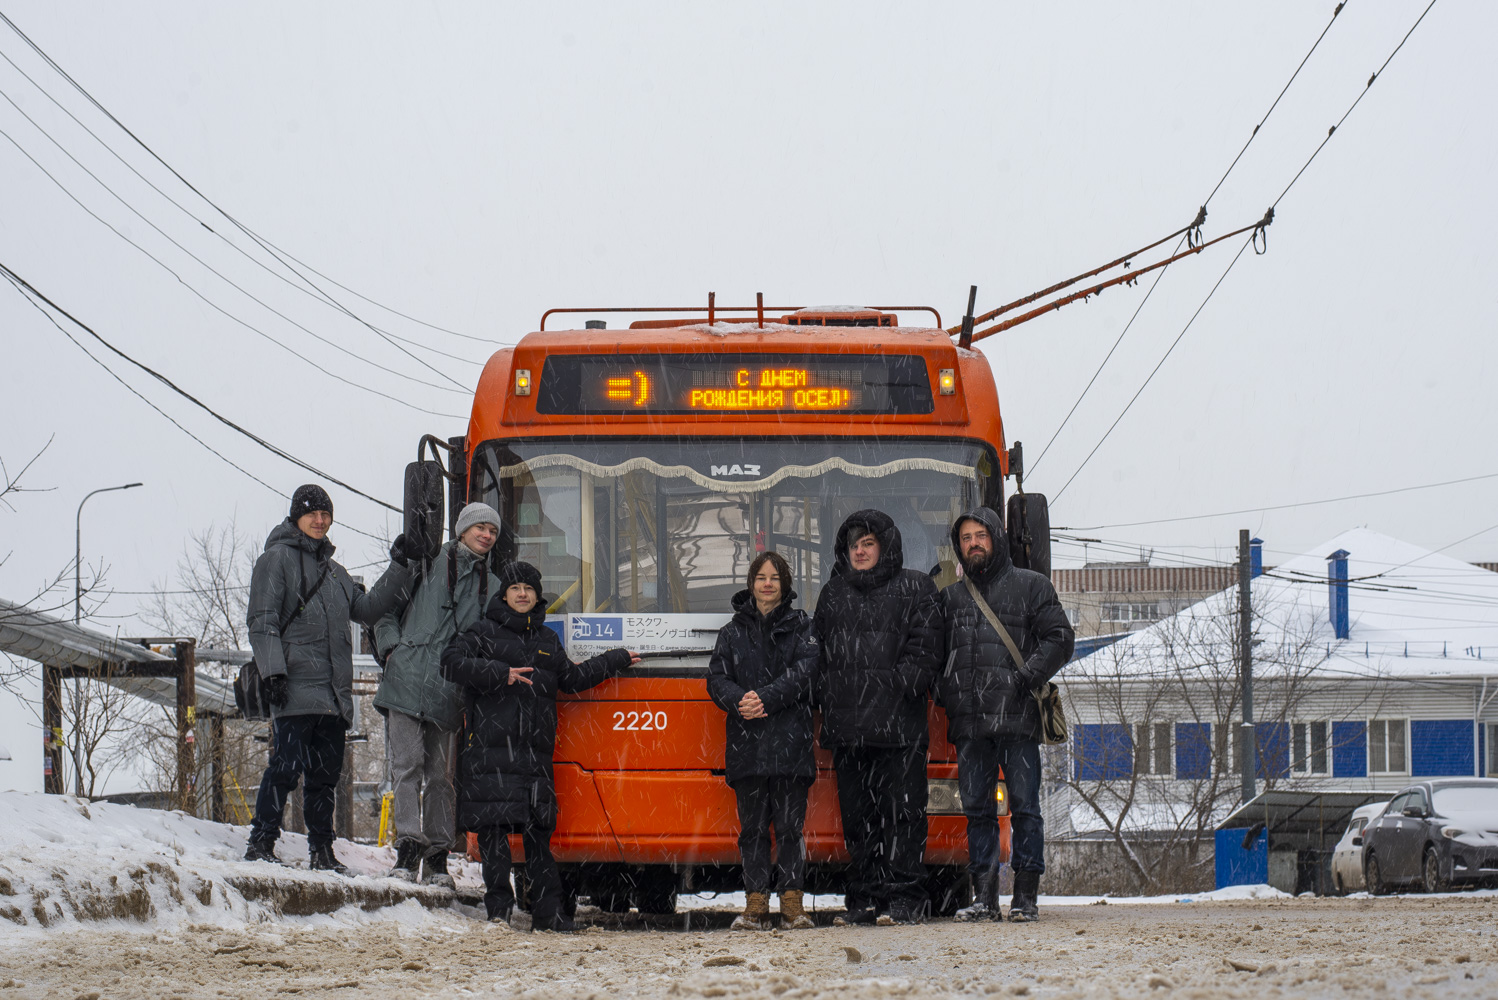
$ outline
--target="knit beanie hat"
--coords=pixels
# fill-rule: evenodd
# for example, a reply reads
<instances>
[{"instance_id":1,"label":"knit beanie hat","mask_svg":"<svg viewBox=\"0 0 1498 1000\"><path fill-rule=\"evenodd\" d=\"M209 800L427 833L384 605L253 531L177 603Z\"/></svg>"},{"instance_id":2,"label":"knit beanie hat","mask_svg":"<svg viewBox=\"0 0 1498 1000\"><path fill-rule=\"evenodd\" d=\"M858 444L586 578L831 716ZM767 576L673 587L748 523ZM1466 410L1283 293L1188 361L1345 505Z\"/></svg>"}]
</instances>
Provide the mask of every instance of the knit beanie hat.
<instances>
[{"instance_id":1,"label":"knit beanie hat","mask_svg":"<svg viewBox=\"0 0 1498 1000\"><path fill-rule=\"evenodd\" d=\"M494 525L497 530L501 523L499 515L495 509L486 503L474 502L466 505L460 512L455 525L455 535L460 538L464 532L475 525L486 523Z\"/></svg>"},{"instance_id":2,"label":"knit beanie hat","mask_svg":"<svg viewBox=\"0 0 1498 1000\"><path fill-rule=\"evenodd\" d=\"M328 493L321 487L315 484L306 484L297 488L293 496L288 518L294 523L306 514L315 511L324 511L332 515L333 505Z\"/></svg>"},{"instance_id":3,"label":"knit beanie hat","mask_svg":"<svg viewBox=\"0 0 1498 1000\"><path fill-rule=\"evenodd\" d=\"M542 591L542 579L539 570L531 564L520 561L512 561L505 564L500 570L498 574L501 583L500 596L504 594L510 586L517 584L525 584L530 586L539 597Z\"/></svg>"}]
</instances>

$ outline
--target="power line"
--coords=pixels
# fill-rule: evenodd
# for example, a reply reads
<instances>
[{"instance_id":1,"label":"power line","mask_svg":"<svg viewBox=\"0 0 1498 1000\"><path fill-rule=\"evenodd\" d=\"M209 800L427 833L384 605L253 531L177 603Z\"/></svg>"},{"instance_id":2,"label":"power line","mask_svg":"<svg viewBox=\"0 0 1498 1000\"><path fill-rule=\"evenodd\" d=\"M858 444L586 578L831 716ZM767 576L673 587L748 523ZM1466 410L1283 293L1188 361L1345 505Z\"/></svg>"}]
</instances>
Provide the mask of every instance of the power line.
<instances>
[{"instance_id":1,"label":"power line","mask_svg":"<svg viewBox=\"0 0 1498 1000\"><path fill-rule=\"evenodd\" d=\"M275 344L329 377L416 410L440 416L458 417L422 407L403 399L338 375L217 304L196 288L171 267L92 210L6 131L0 128L0 136L8 141L70 199L95 220L168 272L203 302L227 318ZM378 369L423 386L450 392L457 391L416 378L363 357L312 330L275 309L215 269L163 231L121 198L59 145L59 149L127 208L164 238L228 284L272 313L316 339L353 358ZM37 125L39 131L57 146L56 141ZM0 90L0 96L16 107L10 97ZM26 116L35 127L35 122Z\"/></svg>"},{"instance_id":2,"label":"power line","mask_svg":"<svg viewBox=\"0 0 1498 1000\"><path fill-rule=\"evenodd\" d=\"M122 165L164 199L257 267L298 292L353 317L379 333L429 352L466 364L479 366L483 363L461 355L453 354L384 329L372 326L318 290L306 288L274 270L218 231L174 198L134 166L5 53L0 50L0 56L56 107L71 119ZM48 134L33 120L38 130ZM60 143L53 139L54 144L62 148Z\"/></svg>"},{"instance_id":3,"label":"power line","mask_svg":"<svg viewBox=\"0 0 1498 1000\"><path fill-rule=\"evenodd\" d=\"M0 10L0 19L60 76L91 104L185 186L232 224L269 252L280 250L245 226L190 182L95 98L7 16ZM462 338L490 343L482 338L456 332L408 315L339 284L340 287L387 311L427 327ZM279 261L311 287L317 287L278 256ZM331 303L337 305L331 297L317 289ZM314 271L327 280L326 276Z\"/></svg>"},{"instance_id":4,"label":"power line","mask_svg":"<svg viewBox=\"0 0 1498 1000\"><path fill-rule=\"evenodd\" d=\"M385 508L396 513L403 513L402 509L379 499L321 470L264 439L219 413L157 371L131 357L107 341L94 330L46 296L1 261L0 272L31 297L37 298L91 336L111 352L152 377L212 416L217 420L281 458Z\"/></svg>"},{"instance_id":5,"label":"power line","mask_svg":"<svg viewBox=\"0 0 1498 1000\"><path fill-rule=\"evenodd\" d=\"M233 468L272 492L288 500L289 496L242 467L196 435L142 394L96 357L49 313L26 293L25 289L11 273L0 264L0 276L4 276L23 297L29 303L51 322L55 327L87 356L130 392L196 442Z\"/></svg>"},{"instance_id":6,"label":"power line","mask_svg":"<svg viewBox=\"0 0 1498 1000\"><path fill-rule=\"evenodd\" d=\"M1436 0L1431 1L1383 63L1368 79L1363 89L1338 121L1328 131L1327 135L1273 203L1277 206L1319 154L1361 101L1376 80L1387 67L1435 4Z\"/></svg>"},{"instance_id":7,"label":"power line","mask_svg":"<svg viewBox=\"0 0 1498 1000\"><path fill-rule=\"evenodd\" d=\"M1336 4L1331 17L1286 83L1215 186L1202 204L1203 212L1237 165L1330 29L1346 5L1347 0ZM1131 328L1163 277L1166 269L1162 269L1157 275L1136 309L1094 373L1028 471L1033 473L1070 420ZM1181 249L1178 242L1176 253Z\"/></svg>"},{"instance_id":8,"label":"power line","mask_svg":"<svg viewBox=\"0 0 1498 1000\"><path fill-rule=\"evenodd\" d=\"M1053 531L1086 531L1192 521L1313 506L1392 495L1408 492L1456 485L1498 478L1498 472L1437 482L1307 501L1240 509L1204 514L1116 523L1070 527L1055 527Z\"/></svg>"},{"instance_id":9,"label":"power line","mask_svg":"<svg viewBox=\"0 0 1498 1000\"><path fill-rule=\"evenodd\" d=\"M266 482L229 458L192 432L128 383L106 364L90 352L59 323L56 319L28 295L25 288L18 284L12 272L0 265L0 276L5 277L30 305L37 310L83 353L127 390L201 446L234 469L268 490L284 499L291 499L287 494ZM382 543L386 541L385 536L366 531L346 522L339 522L342 526L355 533Z\"/></svg>"},{"instance_id":10,"label":"power line","mask_svg":"<svg viewBox=\"0 0 1498 1000\"><path fill-rule=\"evenodd\" d=\"M1181 331L1113 422L1052 500L1057 500L1077 477L1118 425L1189 330L1248 247L1257 237L1259 230L1255 230L1240 248Z\"/></svg>"},{"instance_id":11,"label":"power line","mask_svg":"<svg viewBox=\"0 0 1498 1000\"><path fill-rule=\"evenodd\" d=\"M1236 255L1183 329L1109 428L1053 499L1058 499L1068 486L1074 481L1139 397L1172 352L1250 244L1256 240L1261 230L1255 230ZM1330 128L1326 136L1272 204L1266 215L1266 220L1272 220L1275 209L1366 95L1374 82L1382 73L1435 4L1436 0L1431 1L1380 67L1369 78L1363 89L1335 125Z\"/></svg>"}]
</instances>

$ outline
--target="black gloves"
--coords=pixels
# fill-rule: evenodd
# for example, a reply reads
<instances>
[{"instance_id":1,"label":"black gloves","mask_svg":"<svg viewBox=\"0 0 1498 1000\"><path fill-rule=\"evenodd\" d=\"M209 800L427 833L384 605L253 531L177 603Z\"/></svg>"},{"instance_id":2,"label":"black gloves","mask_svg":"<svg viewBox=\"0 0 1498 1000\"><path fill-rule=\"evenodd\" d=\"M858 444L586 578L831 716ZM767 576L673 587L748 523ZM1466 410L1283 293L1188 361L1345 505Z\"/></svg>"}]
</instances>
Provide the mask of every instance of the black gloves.
<instances>
[{"instance_id":1,"label":"black gloves","mask_svg":"<svg viewBox=\"0 0 1498 1000\"><path fill-rule=\"evenodd\" d=\"M263 692L266 700L275 708L283 708L287 705L289 698L289 681L286 674L276 674L265 678L262 682Z\"/></svg>"},{"instance_id":2,"label":"black gloves","mask_svg":"<svg viewBox=\"0 0 1498 1000\"><path fill-rule=\"evenodd\" d=\"M402 533L396 537L392 543L389 551L392 562L402 567L407 567L409 558L420 554L409 543L406 536Z\"/></svg>"}]
</instances>

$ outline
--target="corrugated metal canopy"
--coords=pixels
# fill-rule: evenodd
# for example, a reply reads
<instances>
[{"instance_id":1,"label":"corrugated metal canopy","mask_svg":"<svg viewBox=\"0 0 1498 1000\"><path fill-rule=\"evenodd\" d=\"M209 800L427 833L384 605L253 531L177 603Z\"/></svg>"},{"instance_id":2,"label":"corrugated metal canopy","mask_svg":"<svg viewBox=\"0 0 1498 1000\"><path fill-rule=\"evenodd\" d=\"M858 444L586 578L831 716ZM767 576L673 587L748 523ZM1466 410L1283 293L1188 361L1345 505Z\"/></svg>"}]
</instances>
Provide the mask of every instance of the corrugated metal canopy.
<instances>
[{"instance_id":1,"label":"corrugated metal canopy","mask_svg":"<svg viewBox=\"0 0 1498 1000\"><path fill-rule=\"evenodd\" d=\"M1339 831L1345 828L1355 810L1361 806L1390 799L1392 794L1380 792L1274 790L1263 792L1231 813L1216 829L1245 829L1263 823L1271 834L1303 834Z\"/></svg>"},{"instance_id":2,"label":"corrugated metal canopy","mask_svg":"<svg viewBox=\"0 0 1498 1000\"><path fill-rule=\"evenodd\" d=\"M51 665L103 671L107 666L152 665L173 665L174 657L110 636L0 598L0 650L15 656ZM195 672L196 706L198 712L231 715L236 713L232 684L201 669ZM107 683L156 704L171 707L176 705L176 682L168 677L100 677Z\"/></svg>"}]
</instances>

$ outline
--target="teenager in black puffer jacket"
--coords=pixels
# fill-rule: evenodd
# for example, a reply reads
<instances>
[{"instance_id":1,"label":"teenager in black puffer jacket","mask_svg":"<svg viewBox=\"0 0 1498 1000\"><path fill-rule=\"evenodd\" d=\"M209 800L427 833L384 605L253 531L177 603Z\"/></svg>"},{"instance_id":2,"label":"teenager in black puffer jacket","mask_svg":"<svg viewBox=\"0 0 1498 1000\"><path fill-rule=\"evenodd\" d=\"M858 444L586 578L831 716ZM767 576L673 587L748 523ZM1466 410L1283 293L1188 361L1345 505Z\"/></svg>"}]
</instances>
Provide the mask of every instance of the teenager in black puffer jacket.
<instances>
[{"instance_id":1,"label":"teenager in black puffer jacket","mask_svg":"<svg viewBox=\"0 0 1498 1000\"><path fill-rule=\"evenodd\" d=\"M521 833L533 895L533 929L573 930L572 919L561 911L561 880L550 849L550 836L556 825L557 807L552 764L557 732L556 694L586 690L639 661L623 648L610 650L577 665L568 659L559 636L545 625L545 608L540 604L541 576L534 566L513 561L498 574L503 588L491 601L483 619L453 638L441 657L441 676L466 688L469 700L459 768L458 825L477 834L483 865L486 907L490 920L508 920L515 902L510 882L509 834Z\"/></svg>"},{"instance_id":2,"label":"teenager in black puffer jacket","mask_svg":"<svg viewBox=\"0 0 1498 1000\"><path fill-rule=\"evenodd\" d=\"M725 778L736 794L741 830L739 841L748 900L745 912L733 922L734 929L769 930L769 891L780 891L783 928L800 930L814 925L803 909L805 854L803 834L808 790L815 777L811 697L820 652L805 611L793 608L792 572L779 553L764 552L755 558L748 570L748 588L733 597L734 618L720 630L709 666L707 692L726 713ZM772 870L770 828L773 820L778 857Z\"/></svg>"},{"instance_id":3,"label":"teenager in black puffer jacket","mask_svg":"<svg viewBox=\"0 0 1498 1000\"><path fill-rule=\"evenodd\" d=\"M849 855L846 923L915 922L923 918L927 901L924 860L927 830L928 695L942 652L942 613L937 587L926 573L904 569L901 535L890 516L869 508L850 515L837 532L833 575L821 592L815 614L815 629L822 651L816 701L823 714L820 742L833 753L844 839Z\"/></svg>"}]
</instances>

